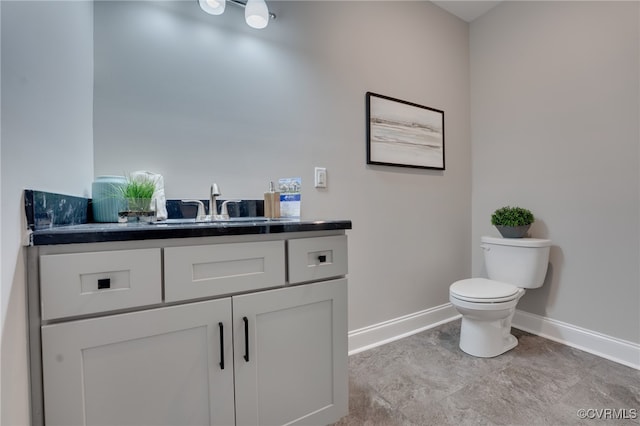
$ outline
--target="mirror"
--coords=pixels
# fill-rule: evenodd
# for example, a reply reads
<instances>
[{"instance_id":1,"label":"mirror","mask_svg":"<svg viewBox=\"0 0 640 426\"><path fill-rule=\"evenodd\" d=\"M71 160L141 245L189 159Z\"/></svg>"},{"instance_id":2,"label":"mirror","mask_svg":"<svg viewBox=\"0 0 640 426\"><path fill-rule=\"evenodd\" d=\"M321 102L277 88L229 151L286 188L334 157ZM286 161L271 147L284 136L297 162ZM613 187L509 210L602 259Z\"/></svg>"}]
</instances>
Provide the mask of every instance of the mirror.
<instances>
[{"instance_id":1,"label":"mirror","mask_svg":"<svg viewBox=\"0 0 640 426\"><path fill-rule=\"evenodd\" d=\"M249 28L244 22L243 9L230 6L223 16L213 16L202 12L196 1L97 1L94 6L94 174L124 174L140 169L164 174L167 196L203 198L211 182L220 182L224 197L261 198L269 180L279 177L272 169L283 161L282 152L294 157L305 147L299 144L301 128L309 126L308 110L313 110L312 98L299 86L307 84L309 76L301 66L298 52L289 49L290 42L279 42L286 33L286 25L271 25L262 31Z\"/></svg>"}]
</instances>

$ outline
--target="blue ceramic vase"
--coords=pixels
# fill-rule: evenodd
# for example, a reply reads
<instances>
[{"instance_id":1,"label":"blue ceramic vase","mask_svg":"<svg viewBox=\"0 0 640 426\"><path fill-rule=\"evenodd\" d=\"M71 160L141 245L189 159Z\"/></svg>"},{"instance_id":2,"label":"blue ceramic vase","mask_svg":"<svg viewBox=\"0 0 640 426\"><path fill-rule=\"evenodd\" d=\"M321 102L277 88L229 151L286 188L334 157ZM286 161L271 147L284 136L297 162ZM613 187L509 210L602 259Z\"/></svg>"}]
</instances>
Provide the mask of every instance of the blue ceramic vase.
<instances>
[{"instance_id":1,"label":"blue ceramic vase","mask_svg":"<svg viewBox=\"0 0 640 426\"><path fill-rule=\"evenodd\" d=\"M93 217L95 222L118 222L118 213L126 209L126 202L119 191L126 185L126 178L123 176L98 176L92 184L92 205Z\"/></svg>"}]
</instances>

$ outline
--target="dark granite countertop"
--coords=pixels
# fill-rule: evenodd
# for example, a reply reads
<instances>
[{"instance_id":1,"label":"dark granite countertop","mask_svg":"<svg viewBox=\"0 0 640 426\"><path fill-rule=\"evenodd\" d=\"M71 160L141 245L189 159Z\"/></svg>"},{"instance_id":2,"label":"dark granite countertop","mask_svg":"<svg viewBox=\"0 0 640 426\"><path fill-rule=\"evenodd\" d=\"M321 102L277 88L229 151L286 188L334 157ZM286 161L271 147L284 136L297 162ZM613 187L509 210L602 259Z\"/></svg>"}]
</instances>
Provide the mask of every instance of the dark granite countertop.
<instances>
[{"instance_id":1,"label":"dark granite countertop","mask_svg":"<svg viewBox=\"0 0 640 426\"><path fill-rule=\"evenodd\" d=\"M64 244L88 243L158 239L183 238L259 234L271 234L278 233L352 229L352 224L350 220L308 220L281 218L282 219L231 222L210 222L179 224L158 222L153 224L145 223L89 223L56 227L34 230L30 235L30 245L34 246Z\"/></svg>"}]
</instances>

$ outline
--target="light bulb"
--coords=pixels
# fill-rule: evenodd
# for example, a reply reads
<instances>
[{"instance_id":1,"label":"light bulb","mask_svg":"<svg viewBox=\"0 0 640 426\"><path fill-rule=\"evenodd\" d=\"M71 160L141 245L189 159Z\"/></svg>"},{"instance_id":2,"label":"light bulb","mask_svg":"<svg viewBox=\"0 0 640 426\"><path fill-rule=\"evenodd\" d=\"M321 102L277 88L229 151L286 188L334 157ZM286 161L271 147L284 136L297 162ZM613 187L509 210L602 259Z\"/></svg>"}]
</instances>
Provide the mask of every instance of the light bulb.
<instances>
[{"instance_id":1,"label":"light bulb","mask_svg":"<svg viewBox=\"0 0 640 426\"><path fill-rule=\"evenodd\" d=\"M226 0L199 0L199 4L202 10L209 14L214 15L219 15L223 13L225 9L226 4Z\"/></svg>"},{"instance_id":2,"label":"light bulb","mask_svg":"<svg viewBox=\"0 0 640 426\"><path fill-rule=\"evenodd\" d=\"M250 27L258 29L263 29L268 25L269 17L269 12L266 4L264 0L248 0L246 4L245 11L245 18L246 22Z\"/></svg>"}]
</instances>

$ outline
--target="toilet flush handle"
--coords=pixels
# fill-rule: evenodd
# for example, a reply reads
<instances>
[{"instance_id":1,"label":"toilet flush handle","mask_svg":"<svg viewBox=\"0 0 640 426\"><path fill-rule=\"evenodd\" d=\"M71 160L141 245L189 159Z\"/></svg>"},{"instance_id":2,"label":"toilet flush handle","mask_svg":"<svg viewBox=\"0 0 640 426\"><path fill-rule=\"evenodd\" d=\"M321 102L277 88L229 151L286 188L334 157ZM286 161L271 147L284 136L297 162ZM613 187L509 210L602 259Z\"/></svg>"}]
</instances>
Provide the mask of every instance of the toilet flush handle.
<instances>
[{"instance_id":1,"label":"toilet flush handle","mask_svg":"<svg viewBox=\"0 0 640 426\"><path fill-rule=\"evenodd\" d=\"M485 251L490 251L491 249L491 247L489 245L485 244L481 244L480 247Z\"/></svg>"}]
</instances>

